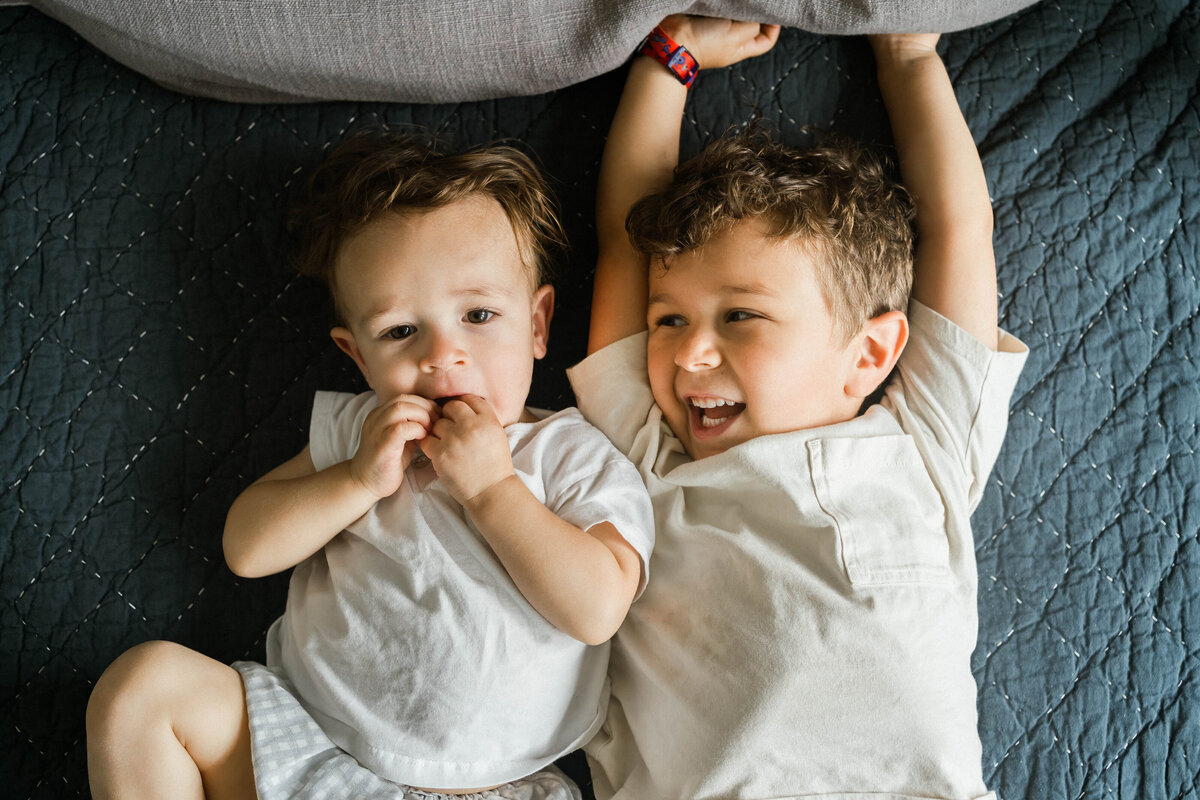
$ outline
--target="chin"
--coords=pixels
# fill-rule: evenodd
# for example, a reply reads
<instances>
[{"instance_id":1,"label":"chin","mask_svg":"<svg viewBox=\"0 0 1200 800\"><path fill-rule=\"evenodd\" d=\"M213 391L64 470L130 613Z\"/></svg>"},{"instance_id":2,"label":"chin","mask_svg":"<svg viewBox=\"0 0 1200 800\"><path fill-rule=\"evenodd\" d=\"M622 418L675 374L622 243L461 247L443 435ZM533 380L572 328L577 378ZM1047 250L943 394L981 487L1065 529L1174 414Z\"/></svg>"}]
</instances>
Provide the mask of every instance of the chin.
<instances>
[{"instance_id":1,"label":"chin","mask_svg":"<svg viewBox=\"0 0 1200 800\"><path fill-rule=\"evenodd\" d=\"M699 442L693 439L681 440L684 445L685 451L695 460L699 460L720 454L741 442L709 441Z\"/></svg>"}]
</instances>

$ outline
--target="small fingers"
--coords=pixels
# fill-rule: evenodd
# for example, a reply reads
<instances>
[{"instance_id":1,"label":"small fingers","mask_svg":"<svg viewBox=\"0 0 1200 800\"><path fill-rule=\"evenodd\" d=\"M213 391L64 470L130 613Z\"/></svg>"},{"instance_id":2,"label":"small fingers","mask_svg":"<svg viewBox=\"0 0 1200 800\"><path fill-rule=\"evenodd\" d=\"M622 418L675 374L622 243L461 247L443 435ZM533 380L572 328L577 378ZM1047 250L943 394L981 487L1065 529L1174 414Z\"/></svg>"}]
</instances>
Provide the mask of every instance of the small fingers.
<instances>
[{"instance_id":1,"label":"small fingers","mask_svg":"<svg viewBox=\"0 0 1200 800\"><path fill-rule=\"evenodd\" d=\"M769 51L778 41L781 31L781 26L777 24L763 24L759 26L759 31L752 41L751 45L754 49L753 55L760 55Z\"/></svg>"},{"instance_id":2,"label":"small fingers","mask_svg":"<svg viewBox=\"0 0 1200 800\"><path fill-rule=\"evenodd\" d=\"M454 421L458 421L470 416L495 416L489 402L483 397L472 394L465 394L448 401L441 410L442 416Z\"/></svg>"},{"instance_id":3,"label":"small fingers","mask_svg":"<svg viewBox=\"0 0 1200 800\"><path fill-rule=\"evenodd\" d=\"M418 395L408 394L401 394L384 404L383 408L404 409L420 409L428 416L432 417L437 415L438 411L438 405L433 401L429 399Z\"/></svg>"},{"instance_id":4,"label":"small fingers","mask_svg":"<svg viewBox=\"0 0 1200 800\"><path fill-rule=\"evenodd\" d=\"M771 25L756 23L740 23L734 23L734 29L739 38L736 59L738 61L759 56L771 50L778 41L781 29L780 25Z\"/></svg>"},{"instance_id":5,"label":"small fingers","mask_svg":"<svg viewBox=\"0 0 1200 800\"><path fill-rule=\"evenodd\" d=\"M437 444L437 439L431 432L429 436L413 441L427 459L434 459L436 454L435 452Z\"/></svg>"},{"instance_id":6,"label":"small fingers","mask_svg":"<svg viewBox=\"0 0 1200 800\"><path fill-rule=\"evenodd\" d=\"M772 49L781 34L779 25L719 18L697 17L691 16L674 23L680 27L680 36L686 36L687 40L681 43L693 50L702 69L724 67L762 54Z\"/></svg>"},{"instance_id":7,"label":"small fingers","mask_svg":"<svg viewBox=\"0 0 1200 800\"><path fill-rule=\"evenodd\" d=\"M402 422L416 422L427 430L440 415L440 410L434 402L425 398L414 395L401 395L381 406L379 410L383 418L390 424L394 424Z\"/></svg>"},{"instance_id":8,"label":"small fingers","mask_svg":"<svg viewBox=\"0 0 1200 800\"><path fill-rule=\"evenodd\" d=\"M431 425L412 420L404 420L393 423L385 429L394 435L396 443L418 442L426 438L431 430Z\"/></svg>"}]
</instances>

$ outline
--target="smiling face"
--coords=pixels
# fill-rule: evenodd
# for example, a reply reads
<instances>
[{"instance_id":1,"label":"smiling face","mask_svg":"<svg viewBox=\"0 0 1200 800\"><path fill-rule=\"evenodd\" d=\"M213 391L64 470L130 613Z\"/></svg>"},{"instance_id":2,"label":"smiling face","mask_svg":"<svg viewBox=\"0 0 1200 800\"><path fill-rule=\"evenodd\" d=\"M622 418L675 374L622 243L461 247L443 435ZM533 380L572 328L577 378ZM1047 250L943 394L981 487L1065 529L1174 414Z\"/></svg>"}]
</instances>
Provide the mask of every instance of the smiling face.
<instances>
[{"instance_id":1,"label":"smiling face","mask_svg":"<svg viewBox=\"0 0 1200 800\"><path fill-rule=\"evenodd\" d=\"M855 377L861 343L857 336L847 343L837 330L817 282L811 254L797 241L768 238L761 220L743 220L699 249L670 258L667 270L651 269L648 312L648 371L653 394L667 421L693 458L704 458L761 435L799 430L844 421L855 417L862 399Z\"/></svg>"},{"instance_id":2,"label":"smiling face","mask_svg":"<svg viewBox=\"0 0 1200 800\"><path fill-rule=\"evenodd\" d=\"M494 199L476 194L437 209L386 213L349 237L338 251L335 268L336 297L347 326L332 330L334 341L355 360L371 388L385 401L405 393L438 400L469 393L484 397L505 426L523 419L535 360L545 355L554 295L551 286L536 288L530 271L523 265L514 232L503 209Z\"/></svg>"}]
</instances>

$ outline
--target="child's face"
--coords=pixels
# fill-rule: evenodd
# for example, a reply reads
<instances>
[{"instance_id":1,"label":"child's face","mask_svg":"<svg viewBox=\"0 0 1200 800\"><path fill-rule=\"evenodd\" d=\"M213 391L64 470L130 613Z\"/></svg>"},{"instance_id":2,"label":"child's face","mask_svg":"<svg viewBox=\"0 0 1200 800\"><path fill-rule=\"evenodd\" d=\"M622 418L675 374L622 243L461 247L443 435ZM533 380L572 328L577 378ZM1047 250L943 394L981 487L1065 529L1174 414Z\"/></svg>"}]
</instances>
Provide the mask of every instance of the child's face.
<instances>
[{"instance_id":1,"label":"child's face","mask_svg":"<svg viewBox=\"0 0 1200 800\"><path fill-rule=\"evenodd\" d=\"M671 427L694 459L710 456L758 436L804 429L847 420L856 415L860 401L845 386L857 355L854 342L842 344L816 278L811 256L799 242L768 239L759 220L742 221L701 248L672 258L666 271L651 268L648 313L648 369L653 395Z\"/></svg>"},{"instance_id":2,"label":"child's face","mask_svg":"<svg viewBox=\"0 0 1200 800\"><path fill-rule=\"evenodd\" d=\"M537 287L521 260L514 232L503 209L494 199L474 195L433 211L391 214L374 221L347 239L339 251L335 267L336 288L347 327L333 329L333 338L356 362L372 388L383 402L402 394L414 394L436 401L467 393L484 397L505 426L523 419L535 360L545 355L554 294L550 286Z\"/></svg>"}]
</instances>

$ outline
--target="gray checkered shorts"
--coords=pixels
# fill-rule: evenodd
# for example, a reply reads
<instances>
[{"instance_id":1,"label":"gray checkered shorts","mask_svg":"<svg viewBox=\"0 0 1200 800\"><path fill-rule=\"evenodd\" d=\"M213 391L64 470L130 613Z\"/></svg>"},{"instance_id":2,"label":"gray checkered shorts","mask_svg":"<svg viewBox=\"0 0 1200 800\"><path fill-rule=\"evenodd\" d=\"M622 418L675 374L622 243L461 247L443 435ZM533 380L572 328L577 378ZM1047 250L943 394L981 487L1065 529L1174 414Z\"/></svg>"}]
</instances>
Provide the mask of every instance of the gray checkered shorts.
<instances>
[{"instance_id":1,"label":"gray checkered shorts","mask_svg":"<svg viewBox=\"0 0 1200 800\"><path fill-rule=\"evenodd\" d=\"M447 795L425 792L391 782L377 776L332 742L297 700L289 681L259 663L240 661L232 665L241 675L245 686L256 787L260 800L437 800L580 800L580 792L569 778L553 766L535 774L494 789L467 795Z\"/></svg>"}]
</instances>

